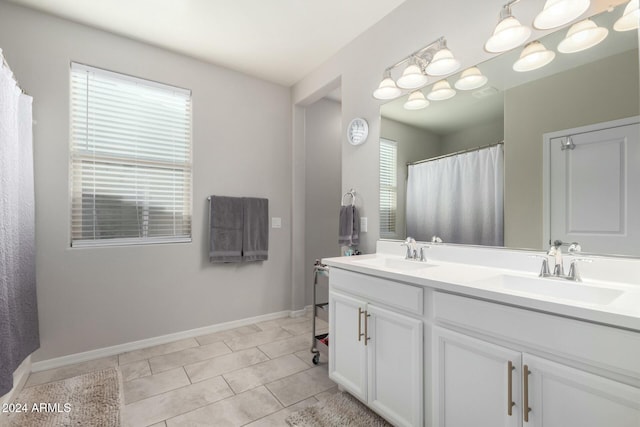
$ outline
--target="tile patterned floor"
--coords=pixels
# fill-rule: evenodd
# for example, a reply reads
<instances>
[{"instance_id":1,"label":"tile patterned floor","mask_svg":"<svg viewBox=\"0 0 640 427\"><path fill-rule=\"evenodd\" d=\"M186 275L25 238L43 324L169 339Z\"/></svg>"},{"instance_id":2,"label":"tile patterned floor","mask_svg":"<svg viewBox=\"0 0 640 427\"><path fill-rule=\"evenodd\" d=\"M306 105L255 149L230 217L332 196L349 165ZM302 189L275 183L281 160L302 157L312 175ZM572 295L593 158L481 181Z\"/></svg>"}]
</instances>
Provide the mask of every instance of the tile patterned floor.
<instances>
[{"instance_id":1,"label":"tile patterned floor","mask_svg":"<svg viewBox=\"0 0 640 427\"><path fill-rule=\"evenodd\" d=\"M124 402L123 414L123 427L230 426L248 426L253 427L286 426L285 419L291 413L322 400L337 391L337 386L328 378L326 361L323 356L318 366L312 364L309 349L311 342L311 316L293 318L286 317L197 337L177 341L78 364L31 374L25 387L46 383L117 365L122 373ZM317 319L318 333L327 332L327 323Z\"/></svg>"}]
</instances>

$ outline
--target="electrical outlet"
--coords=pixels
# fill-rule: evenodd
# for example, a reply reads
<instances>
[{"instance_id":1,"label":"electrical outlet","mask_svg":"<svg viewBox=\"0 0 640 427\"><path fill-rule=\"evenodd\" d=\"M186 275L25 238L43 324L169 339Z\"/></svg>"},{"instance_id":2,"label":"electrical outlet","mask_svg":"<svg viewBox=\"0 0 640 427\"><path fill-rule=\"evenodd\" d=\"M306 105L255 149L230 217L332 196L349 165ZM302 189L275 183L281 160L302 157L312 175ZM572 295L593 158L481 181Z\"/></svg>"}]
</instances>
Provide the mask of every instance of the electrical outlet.
<instances>
[{"instance_id":1,"label":"electrical outlet","mask_svg":"<svg viewBox=\"0 0 640 427\"><path fill-rule=\"evenodd\" d=\"M361 217L360 220L360 232L367 232L368 225L368 221L367 217Z\"/></svg>"},{"instance_id":2,"label":"electrical outlet","mask_svg":"<svg viewBox=\"0 0 640 427\"><path fill-rule=\"evenodd\" d=\"M271 222L272 229L273 228L281 228L282 226L282 222L280 217L272 217Z\"/></svg>"}]
</instances>

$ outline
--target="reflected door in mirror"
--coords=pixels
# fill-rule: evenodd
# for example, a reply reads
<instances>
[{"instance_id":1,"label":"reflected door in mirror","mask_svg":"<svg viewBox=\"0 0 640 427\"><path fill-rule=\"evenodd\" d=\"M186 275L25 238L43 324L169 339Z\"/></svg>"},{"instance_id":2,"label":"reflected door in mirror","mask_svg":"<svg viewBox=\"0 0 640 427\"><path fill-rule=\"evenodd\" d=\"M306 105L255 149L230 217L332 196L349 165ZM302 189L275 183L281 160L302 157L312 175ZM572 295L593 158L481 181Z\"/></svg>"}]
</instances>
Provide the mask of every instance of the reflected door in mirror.
<instances>
[{"instance_id":1,"label":"reflected door in mirror","mask_svg":"<svg viewBox=\"0 0 640 427\"><path fill-rule=\"evenodd\" d=\"M640 218L637 214L640 210L640 129L638 123L613 127L605 122L597 129L584 132L577 129L567 132L567 136L552 138L550 142L550 220L550 240L560 239L565 242L579 241L585 252L592 252L627 255L640 255Z\"/></svg>"}]
</instances>

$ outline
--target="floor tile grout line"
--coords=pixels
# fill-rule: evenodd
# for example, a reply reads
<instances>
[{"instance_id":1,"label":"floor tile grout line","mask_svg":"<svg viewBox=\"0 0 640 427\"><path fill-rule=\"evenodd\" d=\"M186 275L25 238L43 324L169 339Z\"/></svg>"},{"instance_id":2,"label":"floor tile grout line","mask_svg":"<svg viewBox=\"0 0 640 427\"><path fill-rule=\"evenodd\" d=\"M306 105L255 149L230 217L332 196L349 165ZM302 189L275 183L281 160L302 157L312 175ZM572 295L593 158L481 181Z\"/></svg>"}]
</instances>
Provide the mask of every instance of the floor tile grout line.
<instances>
[{"instance_id":1,"label":"floor tile grout line","mask_svg":"<svg viewBox=\"0 0 640 427\"><path fill-rule=\"evenodd\" d=\"M233 374L241 370L248 369L256 367L261 364L267 363L287 356L296 356L292 353L286 354L275 359L271 359L251 365L232 371L222 374L223 377L228 384L228 381L225 375ZM268 383L272 383L281 379L286 378L297 373L303 372L308 369L308 365L304 364L307 368L288 374L276 379L269 381ZM237 393L240 394L252 389L256 388L267 383L261 383L260 384L251 388ZM229 384L232 389L231 385Z\"/></svg>"},{"instance_id":2,"label":"floor tile grout line","mask_svg":"<svg viewBox=\"0 0 640 427\"><path fill-rule=\"evenodd\" d=\"M180 390L191 386L195 384L188 384L183 386L157 394L143 399L138 400L138 401L123 405L123 407L125 406L129 406L132 404L141 402L148 399L155 398L164 394L170 393L179 390ZM214 377L207 378L206 380L211 380L218 376L214 376ZM211 404L210 402L206 405ZM217 375L220 376L221 378L221 375ZM194 383L197 384L199 383ZM211 402L214 403L216 402ZM191 411L186 411L189 412Z\"/></svg>"},{"instance_id":3,"label":"floor tile grout line","mask_svg":"<svg viewBox=\"0 0 640 427\"><path fill-rule=\"evenodd\" d=\"M242 427L246 426L264 419L286 409L273 394L270 390L268 390L263 384L263 386L276 400L282 407L278 409L278 410L251 421L242 425Z\"/></svg>"},{"instance_id":4,"label":"floor tile grout line","mask_svg":"<svg viewBox=\"0 0 640 427\"><path fill-rule=\"evenodd\" d=\"M233 353L233 351L226 346L229 351L230 352L220 354L202 359L197 361L185 364L179 365L175 365L177 366L162 371L154 372L150 362L149 363L152 374L156 374L168 371L169 370L181 367L207 361L218 357L228 355ZM161 357L163 356L157 356L153 358ZM149 361L152 359L148 359ZM187 350L189 349L184 349Z\"/></svg>"},{"instance_id":5,"label":"floor tile grout line","mask_svg":"<svg viewBox=\"0 0 640 427\"><path fill-rule=\"evenodd\" d=\"M236 393L232 386L231 386L227 380L224 376L225 375L221 375L222 378L225 382L231 391L232 391L233 395L234 396L228 396L231 397L238 395L240 393Z\"/></svg>"},{"instance_id":6,"label":"floor tile grout line","mask_svg":"<svg viewBox=\"0 0 640 427\"><path fill-rule=\"evenodd\" d=\"M184 365L182 366L181 367L190 383L190 384L194 384L193 383L184 366Z\"/></svg>"},{"instance_id":7,"label":"floor tile grout line","mask_svg":"<svg viewBox=\"0 0 640 427\"><path fill-rule=\"evenodd\" d=\"M245 348L240 348L236 350L232 349L227 340L224 340L224 343L234 352L248 349L249 348L257 347L259 345L263 345L271 343L276 342L295 337L296 336L285 330L281 327L276 328L273 328L268 331L279 328L279 329L288 334L289 334L289 336L280 338L270 341L266 343L255 345L251 347ZM268 332L266 331L261 331L257 333L266 332ZM236 337L228 341L230 341L239 337ZM242 336L244 337L240 337L240 338L244 338L245 336ZM245 335L247 336L251 336L249 335Z\"/></svg>"},{"instance_id":8,"label":"floor tile grout line","mask_svg":"<svg viewBox=\"0 0 640 427\"><path fill-rule=\"evenodd\" d=\"M162 344L155 345L131 351L118 354L118 363L120 366L120 356L137 351L141 351L160 346L172 344L176 342L189 340L192 339L196 342L196 345L194 346L182 348L182 349L148 357L144 357L140 359L132 360L124 364L132 363L143 360L149 360L156 357L164 356L175 353L192 348L201 346L195 338L196 337L192 337L181 340L174 341Z\"/></svg>"},{"instance_id":9,"label":"floor tile grout line","mask_svg":"<svg viewBox=\"0 0 640 427\"><path fill-rule=\"evenodd\" d=\"M288 406L285 406L283 402L272 392L268 386L268 384L265 384L263 385L276 400L283 408L283 409L287 407Z\"/></svg>"},{"instance_id":10,"label":"floor tile grout line","mask_svg":"<svg viewBox=\"0 0 640 427\"><path fill-rule=\"evenodd\" d=\"M196 384L209 379L217 376L221 376L247 368L273 359L269 359L265 354L265 357L267 357L267 360L260 361L238 368L216 375L212 377L208 377L194 383L195 384ZM252 348L241 350L242 351L246 351L254 348L260 351L257 347L250 347ZM229 353L226 355L232 354L237 352L231 352L233 353ZM201 362L197 362L195 363L199 363ZM187 366L189 365L185 365L185 367ZM208 359L211 360L213 359Z\"/></svg>"},{"instance_id":11,"label":"floor tile grout line","mask_svg":"<svg viewBox=\"0 0 640 427\"><path fill-rule=\"evenodd\" d=\"M192 384L188 375L184 369L182 368L183 372L184 372L185 376L189 382L189 384L183 385L160 393L154 394L149 395L134 401L128 402L124 406L129 405L140 401L146 399L162 394L168 392L182 388L187 387ZM177 370L181 368L182 367L179 367L177 368L171 370ZM148 376L146 377L141 377L140 379L146 378L150 377ZM124 388L123 390L123 398L124 396Z\"/></svg>"},{"instance_id":12,"label":"floor tile grout line","mask_svg":"<svg viewBox=\"0 0 640 427\"><path fill-rule=\"evenodd\" d=\"M315 366L313 367L309 367L309 368L278 379L265 384L264 385L271 393L271 391L268 386L276 382L281 381L285 379L301 373L303 373L316 368L318 368L321 366ZM335 385L332 385L332 386L313 395L308 397L311 397L328 390L338 384L336 384L331 380ZM291 405L285 406L286 407L290 406L299 402L306 399L307 398L305 398L292 403ZM280 401L279 398L278 401ZM284 402L283 405L284 406Z\"/></svg>"}]
</instances>

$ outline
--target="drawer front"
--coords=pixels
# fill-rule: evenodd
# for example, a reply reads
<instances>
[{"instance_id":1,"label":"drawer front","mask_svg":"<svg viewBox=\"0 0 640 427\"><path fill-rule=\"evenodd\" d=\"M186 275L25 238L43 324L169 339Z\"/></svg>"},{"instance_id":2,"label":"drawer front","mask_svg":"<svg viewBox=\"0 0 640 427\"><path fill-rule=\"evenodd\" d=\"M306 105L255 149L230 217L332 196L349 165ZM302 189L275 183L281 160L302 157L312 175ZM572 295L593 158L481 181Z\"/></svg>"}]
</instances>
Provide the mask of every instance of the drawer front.
<instances>
[{"instance_id":1,"label":"drawer front","mask_svg":"<svg viewBox=\"0 0 640 427\"><path fill-rule=\"evenodd\" d=\"M330 274L330 285L332 289L338 289L361 297L368 302L376 302L388 306L402 310L409 313L421 316L423 313L423 288L353 272L332 268Z\"/></svg>"},{"instance_id":2,"label":"drawer front","mask_svg":"<svg viewBox=\"0 0 640 427\"><path fill-rule=\"evenodd\" d=\"M628 377L640 380L640 333L562 317L446 293L434 292L434 322L445 326L449 325L511 342L521 347L525 346L533 350L566 358Z\"/></svg>"}]
</instances>

